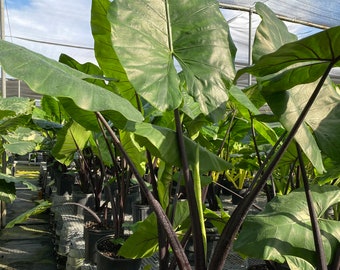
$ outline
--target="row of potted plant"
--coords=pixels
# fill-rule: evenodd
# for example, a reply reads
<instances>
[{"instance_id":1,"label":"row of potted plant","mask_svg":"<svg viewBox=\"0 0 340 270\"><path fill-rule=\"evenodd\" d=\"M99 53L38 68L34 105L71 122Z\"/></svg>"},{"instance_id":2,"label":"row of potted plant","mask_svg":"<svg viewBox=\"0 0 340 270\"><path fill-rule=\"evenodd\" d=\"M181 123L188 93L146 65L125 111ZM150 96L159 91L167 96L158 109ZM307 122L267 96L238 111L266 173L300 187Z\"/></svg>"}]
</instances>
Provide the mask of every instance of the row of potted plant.
<instances>
[{"instance_id":1,"label":"row of potted plant","mask_svg":"<svg viewBox=\"0 0 340 270\"><path fill-rule=\"evenodd\" d=\"M117 192L105 200L104 209L109 201L114 218L115 238L121 238L125 199L123 195L128 188L126 179L135 178L144 198L153 210L153 214L137 225L133 233L120 248L118 254L125 257L142 258L158 252L160 269L169 269L177 264L180 269L191 269L184 247L191 234L195 252L194 269L221 269L236 239L235 248L242 254L268 260L268 267L276 267L271 261L288 264L293 269L327 269L327 265L338 266L340 230L338 219L339 190L338 186L337 115L339 97L336 86L329 77L330 70L339 65L339 27L334 27L299 41L264 4L256 3L256 11L263 19L257 30L253 47L253 65L235 72L235 48L226 22L221 13L217 2L212 0L190 1L150 1L141 5L133 5L126 1L92 0L91 22L97 66L92 63L81 64L65 54L57 62L5 41L0 41L0 65L11 75L26 82L32 90L43 95L42 108L35 108L29 120L39 126L51 143L53 158L65 166L76 160L79 176L95 195L97 211L103 208L100 197L110 182L117 183ZM241 189L245 181L250 183L244 197L230 217L219 207L220 203L214 194L218 179L226 179ZM260 216L245 218L257 195L264 189L269 200L276 196ZM212 255L208 259L206 227L207 220L216 227L220 236ZM257 77L257 83L244 89L237 88L237 79L245 72ZM260 108L267 103L273 114L262 114ZM286 200L291 200L295 203L285 211ZM244 242L250 238L257 243L255 247ZM323 217L332 206L334 210L330 217ZM277 222L266 222L274 216L279 217ZM214 207L206 206L207 199ZM281 198L276 195L289 194Z\"/></svg>"}]
</instances>

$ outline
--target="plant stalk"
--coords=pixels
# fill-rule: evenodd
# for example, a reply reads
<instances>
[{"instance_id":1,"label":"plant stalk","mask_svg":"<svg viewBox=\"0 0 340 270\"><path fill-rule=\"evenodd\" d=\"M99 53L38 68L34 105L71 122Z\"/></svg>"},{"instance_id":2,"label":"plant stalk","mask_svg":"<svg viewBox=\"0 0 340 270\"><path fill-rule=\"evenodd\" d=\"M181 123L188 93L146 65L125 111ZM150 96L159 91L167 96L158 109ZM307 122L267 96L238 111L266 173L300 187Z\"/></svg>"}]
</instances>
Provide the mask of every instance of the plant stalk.
<instances>
[{"instance_id":1,"label":"plant stalk","mask_svg":"<svg viewBox=\"0 0 340 270\"><path fill-rule=\"evenodd\" d=\"M167 270L168 268L169 255L168 248L168 242L166 236L166 234L162 226L158 220L157 218L158 237L159 251L158 250L159 258L159 270ZM156 174L154 168L151 155L149 151L146 151L147 159L149 167L150 173L151 183L152 185L153 195L158 202L159 200L157 185Z\"/></svg>"},{"instance_id":2,"label":"plant stalk","mask_svg":"<svg viewBox=\"0 0 340 270\"><path fill-rule=\"evenodd\" d=\"M318 266L317 269L322 270L327 270L327 265L325 252L322 241L322 237L317 217L313 203L313 200L308 180L302 156L301 147L296 142L296 148L297 150L301 173L303 181L309 213L312 226L314 241L316 252L318 254L317 258L318 262Z\"/></svg>"}]
</instances>

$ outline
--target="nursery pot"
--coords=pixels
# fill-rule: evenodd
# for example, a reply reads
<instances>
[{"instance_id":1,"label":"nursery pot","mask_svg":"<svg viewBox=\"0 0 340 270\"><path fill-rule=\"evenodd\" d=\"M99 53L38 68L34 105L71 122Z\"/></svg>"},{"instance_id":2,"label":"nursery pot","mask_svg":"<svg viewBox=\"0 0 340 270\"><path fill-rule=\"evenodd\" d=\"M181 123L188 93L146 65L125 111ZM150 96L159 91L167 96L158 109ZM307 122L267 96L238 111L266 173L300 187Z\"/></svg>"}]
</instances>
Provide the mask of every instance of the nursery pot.
<instances>
[{"instance_id":1,"label":"nursery pot","mask_svg":"<svg viewBox=\"0 0 340 270\"><path fill-rule=\"evenodd\" d=\"M140 201L140 190L138 185L137 185L129 187L129 188L126 199L125 213L131 215L132 215L132 211L133 205L134 203Z\"/></svg>"},{"instance_id":2,"label":"nursery pot","mask_svg":"<svg viewBox=\"0 0 340 270\"><path fill-rule=\"evenodd\" d=\"M114 239L114 235L108 235L101 238L97 241L95 246L96 250L97 264L97 270L106 270L108 269L113 270L117 269L118 270L124 269L125 270L138 270L141 265L141 259L130 259L114 257L112 254L120 248L109 240Z\"/></svg>"},{"instance_id":3,"label":"nursery pot","mask_svg":"<svg viewBox=\"0 0 340 270\"><path fill-rule=\"evenodd\" d=\"M57 195L64 195L65 193L72 194L72 189L74 182L74 176L66 174L59 173L55 175L55 182L57 190Z\"/></svg>"},{"instance_id":4,"label":"nursery pot","mask_svg":"<svg viewBox=\"0 0 340 270\"><path fill-rule=\"evenodd\" d=\"M238 205L243 199L240 197L234 194L232 194L232 202L234 205ZM244 189L234 189L233 191L237 194L243 197L246 193L248 189L246 188L242 188Z\"/></svg>"},{"instance_id":5,"label":"nursery pot","mask_svg":"<svg viewBox=\"0 0 340 270\"><path fill-rule=\"evenodd\" d=\"M208 260L209 260L213 250L219 238L219 235L216 227L210 227L209 225L207 226L206 227L207 247L207 254ZM193 263L194 261L195 256L194 245L192 237L190 237L188 242L185 248L185 252L187 256L190 263Z\"/></svg>"},{"instance_id":6,"label":"nursery pot","mask_svg":"<svg viewBox=\"0 0 340 270\"><path fill-rule=\"evenodd\" d=\"M95 250L96 241L103 237L104 236L114 233L114 230L104 229L86 228L85 226L84 231L85 253L85 261L91 264L96 264L96 248Z\"/></svg>"},{"instance_id":7,"label":"nursery pot","mask_svg":"<svg viewBox=\"0 0 340 270\"><path fill-rule=\"evenodd\" d=\"M134 202L132 206L132 211L133 223L135 223L139 221L142 221L147 218L148 214L149 216L152 211L152 207L151 209L150 205L141 204L140 202Z\"/></svg>"}]
</instances>

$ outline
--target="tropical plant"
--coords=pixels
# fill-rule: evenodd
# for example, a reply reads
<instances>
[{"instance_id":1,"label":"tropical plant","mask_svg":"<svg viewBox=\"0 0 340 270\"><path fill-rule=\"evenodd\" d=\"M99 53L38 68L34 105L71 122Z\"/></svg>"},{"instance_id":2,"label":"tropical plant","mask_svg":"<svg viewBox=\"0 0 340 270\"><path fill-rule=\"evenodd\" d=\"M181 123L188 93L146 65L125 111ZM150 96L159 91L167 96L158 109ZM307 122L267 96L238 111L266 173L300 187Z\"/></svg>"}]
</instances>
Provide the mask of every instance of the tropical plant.
<instances>
[{"instance_id":1,"label":"tropical plant","mask_svg":"<svg viewBox=\"0 0 340 270\"><path fill-rule=\"evenodd\" d=\"M305 170L303 154L308 159L319 174L324 172L323 156L327 156L334 162L338 162L336 130L337 125L338 94L328 76L330 70L339 65L339 26L298 41L289 33L283 23L263 4L256 4L256 10L264 19L258 29L254 45L254 65L238 72L235 79L247 71L259 79L256 85L242 91L232 83L235 76L234 59L236 50L230 36L228 26L219 10L218 3L212 0L190 1L152 1L138 5L125 1L93 0L91 22L95 45L95 54L102 73L95 72L89 75L5 41L0 41L0 63L9 74L24 81L37 93L52 96L60 101L75 121L87 130L96 131L101 125L119 153L126 161L155 213L145 222L158 221L160 269L168 269L168 251L170 246L180 269L189 269L190 265L175 230L186 228L193 233L195 252L195 269L221 269L251 205L260 191L264 188L278 163L294 138L303 152L296 151L300 169ZM216 155L221 153L213 142L201 144L204 132L209 128L222 125L226 121L228 97L237 108L237 115L247 119L255 132L249 132L272 146L261 156L254 143L259 168L253 179L249 192L235 210L221 231L221 235L209 263L206 257L205 222L202 189L202 175L210 177L231 168L230 163ZM181 220L177 225L176 212L173 218L169 214L174 207L169 190L173 182L173 168L177 169L185 180L189 219ZM150 165L153 158L159 159L161 165L154 179L152 193L142 177L143 169L140 160L133 155L139 148L144 148L149 156L146 162ZM264 103L268 103L276 118L289 133L280 131L276 134L264 121L259 109ZM327 259L323 255L318 224L314 217L311 222L318 253L320 269L326 269ZM304 185L309 202L311 198L304 171ZM333 258L336 250L332 247L328 258ZM308 203L309 213L313 216L312 203ZM190 226L185 227L186 220L191 220ZM295 245L288 239L284 239L285 243ZM298 258L289 257L290 261L295 260L301 262Z\"/></svg>"}]
</instances>

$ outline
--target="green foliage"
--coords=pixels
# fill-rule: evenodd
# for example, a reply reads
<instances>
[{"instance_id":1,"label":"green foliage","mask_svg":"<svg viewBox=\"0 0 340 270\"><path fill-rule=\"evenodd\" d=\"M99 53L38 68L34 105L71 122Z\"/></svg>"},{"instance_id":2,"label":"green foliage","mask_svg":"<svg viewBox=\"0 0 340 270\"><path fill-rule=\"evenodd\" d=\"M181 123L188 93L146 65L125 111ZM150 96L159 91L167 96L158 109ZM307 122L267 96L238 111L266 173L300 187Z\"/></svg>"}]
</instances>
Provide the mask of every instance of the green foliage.
<instances>
[{"instance_id":1,"label":"green foliage","mask_svg":"<svg viewBox=\"0 0 340 270\"><path fill-rule=\"evenodd\" d=\"M36 191L38 190L38 187L31 183L31 181L27 179L20 177L15 177L1 173L0 174L0 200L7 202L12 202L14 201L16 197L16 193L15 184L23 184L28 188L31 190Z\"/></svg>"},{"instance_id":2,"label":"green foliage","mask_svg":"<svg viewBox=\"0 0 340 270\"><path fill-rule=\"evenodd\" d=\"M85 129L75 121L71 121L66 125L58 132L57 137L57 141L52 150L52 154L59 162L64 164L68 166L74 160L74 156L75 152L84 148L88 141L91 135L91 132Z\"/></svg>"},{"instance_id":3,"label":"green foliage","mask_svg":"<svg viewBox=\"0 0 340 270\"><path fill-rule=\"evenodd\" d=\"M238 237L234 244L234 249L246 256L276 261L282 263L285 261L285 256L292 256L303 259L315 267L317 255L315 251L313 236L308 208L305 196L304 189L299 188L284 196L279 196L267 204L266 208L260 213L254 216L248 216ZM326 252L327 262L331 263L339 243L340 239L340 222L323 218L327 210L333 205L340 202L340 190L338 187L326 185L321 187L314 185L311 188L314 205L321 231L323 244Z\"/></svg>"},{"instance_id":4,"label":"green foliage","mask_svg":"<svg viewBox=\"0 0 340 270\"><path fill-rule=\"evenodd\" d=\"M178 108L184 102L179 87L180 81L175 64L175 59L179 63L185 78L189 94L199 103L202 113L209 115L214 119L218 119L223 116L225 109L225 104L228 98L225 89L225 82L230 85L230 82L234 76L234 59L236 50L230 37L228 26L219 9L218 3L210 0L200 1L171 1L165 3L154 0L148 2L144 1L138 5L132 5L125 1L116 1L112 2L108 17L112 27L112 43L115 51L127 74L130 81L138 93L155 107L162 111ZM133 41L127 47L126 40ZM215 42L209 42L212 38Z\"/></svg>"},{"instance_id":5,"label":"green foliage","mask_svg":"<svg viewBox=\"0 0 340 270\"><path fill-rule=\"evenodd\" d=\"M139 123L128 127L128 130L133 131L136 137L136 139L140 144L144 146L154 155L160 158L166 162L181 167L179 150L177 144L176 132L172 130L158 126L153 125L146 123ZM201 172L206 172L212 170L221 171L230 168L230 164L204 148L200 146L199 147L200 168ZM187 151L189 165L194 166L195 162L195 156L197 145L195 142L186 137L185 136L184 140Z\"/></svg>"},{"instance_id":6,"label":"green foliage","mask_svg":"<svg viewBox=\"0 0 340 270\"><path fill-rule=\"evenodd\" d=\"M24 48L5 41L0 41L0 63L7 73L26 82L32 90L40 94L68 98L72 99L77 106L85 110L92 111L107 111L107 116L118 126L123 127L129 121L141 122L143 119L142 115L125 99L113 93L93 84L87 82L82 79L90 78L92 77L81 72L75 70L65 65L28 50Z\"/></svg>"},{"instance_id":7,"label":"green foliage","mask_svg":"<svg viewBox=\"0 0 340 270\"><path fill-rule=\"evenodd\" d=\"M133 234L127 239L119 251L119 255L128 258L140 258L149 257L153 255L158 249L158 235L157 220L156 215L152 212L146 219L142 221L137 224ZM188 228L189 210L188 206L187 201L181 201L177 203L176 208L173 225L174 229L180 238Z\"/></svg>"},{"instance_id":8,"label":"green foliage","mask_svg":"<svg viewBox=\"0 0 340 270\"><path fill-rule=\"evenodd\" d=\"M32 90L43 95L42 109L32 109L32 104L22 99L0 100L0 133L9 144L4 146L8 151L22 153L33 148L21 143L41 143L41 138L33 129L31 120L47 134L54 147L52 152L55 158L65 164L70 164L76 151L90 145L107 166L113 163L106 143L95 113L100 111L121 141L124 149L141 176L145 170L145 150L159 160L157 189L161 206L167 210L171 201L170 189L175 176L174 171L184 171L183 161L186 157L190 169L194 170L197 198L201 197L199 190L215 175L230 170L234 176L246 172L238 183L241 188L246 178L250 178L284 130L291 130L316 87L319 79L330 68L339 66L340 27L335 27L298 41L264 4L256 3L256 10L262 19L256 34L253 50L254 65L241 70L237 73L235 81L246 72L256 76L257 84L246 89L240 89L232 84L235 74L234 61L236 49L230 36L228 25L219 10L218 2L213 0L173 1L149 0L136 5L129 1L92 0L91 24L95 45L95 55L99 66L89 63L81 64L65 54L57 62L5 41L0 41L0 64L9 74L26 82ZM233 248L246 255L281 262L286 261L292 269L308 269L315 265L316 257L307 207L302 190L296 190L271 202L260 215L248 217ZM324 172L324 156L328 158L326 167L331 169L328 175L319 175L320 183L338 182L339 173L336 167L339 162L339 105L338 89L328 78L317 99L295 137L305 154L319 174ZM313 194L327 256L327 262L331 261L340 237L339 221L323 219L326 209L340 202L339 189L331 186L313 187ZM132 258L150 256L158 249L158 232L156 215L152 214L144 221L137 224L135 233L126 241L120 251L121 255ZM201 209L199 219L190 221L188 204L180 202L174 214L173 229L179 240L190 225L203 224L203 219L209 219L222 233L229 217L223 210L220 215L208 209ZM280 191L284 190L290 168L295 164L296 152L289 147L272 176L278 176ZM14 178L0 177L0 199L10 202L15 198ZM259 109L266 101L274 115L263 115ZM186 156L180 156L179 137L183 138ZM175 124L181 124L185 134L178 134ZM42 208L36 207L29 214L39 212ZM173 111L179 112L179 119L175 119ZM33 135L30 141L22 133ZM115 149L120 158L123 151ZM27 218L27 212L18 218Z\"/></svg>"},{"instance_id":9,"label":"green foliage","mask_svg":"<svg viewBox=\"0 0 340 270\"><path fill-rule=\"evenodd\" d=\"M6 228L12 228L16 225L14 224L19 224L23 222L29 218L31 216L37 215L44 212L51 207L52 203L48 201L44 200L42 201L38 201L36 206L21 214L6 224Z\"/></svg>"}]
</instances>

